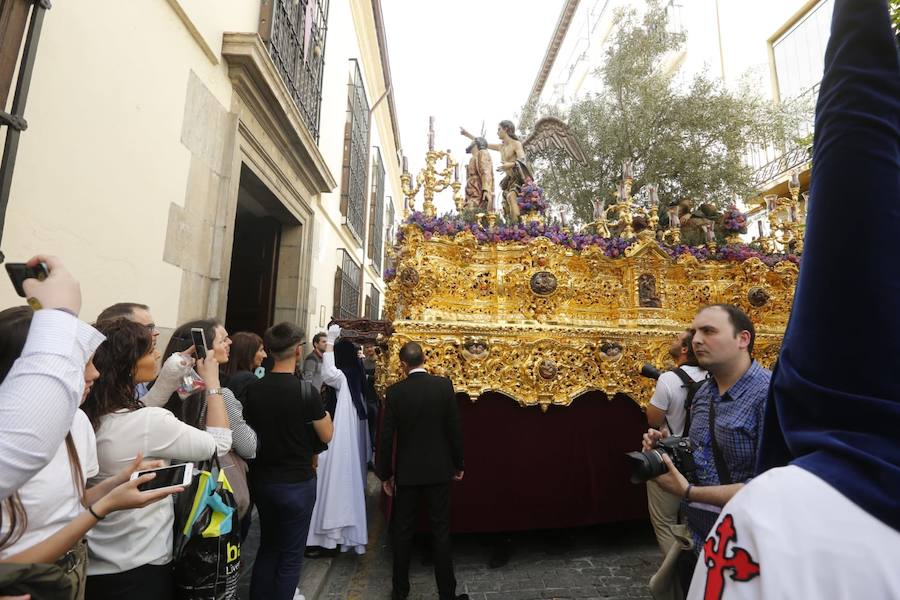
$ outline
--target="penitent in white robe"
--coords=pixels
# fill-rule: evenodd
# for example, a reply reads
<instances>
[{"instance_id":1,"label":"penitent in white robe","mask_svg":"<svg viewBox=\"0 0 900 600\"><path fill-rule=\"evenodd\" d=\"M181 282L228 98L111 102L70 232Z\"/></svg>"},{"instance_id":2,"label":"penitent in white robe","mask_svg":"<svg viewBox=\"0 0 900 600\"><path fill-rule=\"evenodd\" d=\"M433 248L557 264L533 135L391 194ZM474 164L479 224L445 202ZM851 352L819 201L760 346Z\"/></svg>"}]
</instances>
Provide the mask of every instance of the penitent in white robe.
<instances>
[{"instance_id":1,"label":"penitent in white robe","mask_svg":"<svg viewBox=\"0 0 900 600\"><path fill-rule=\"evenodd\" d=\"M307 545L332 549L339 545L342 551L352 550L358 554L364 554L368 536L365 499L365 484L371 449L368 436L367 422L359 419L356 409L353 404L346 376L335 365L334 352L325 352L321 372L324 383L336 389L337 400L334 418L334 434L327 450L319 455L317 475L317 497L312 515Z\"/></svg>"}]
</instances>

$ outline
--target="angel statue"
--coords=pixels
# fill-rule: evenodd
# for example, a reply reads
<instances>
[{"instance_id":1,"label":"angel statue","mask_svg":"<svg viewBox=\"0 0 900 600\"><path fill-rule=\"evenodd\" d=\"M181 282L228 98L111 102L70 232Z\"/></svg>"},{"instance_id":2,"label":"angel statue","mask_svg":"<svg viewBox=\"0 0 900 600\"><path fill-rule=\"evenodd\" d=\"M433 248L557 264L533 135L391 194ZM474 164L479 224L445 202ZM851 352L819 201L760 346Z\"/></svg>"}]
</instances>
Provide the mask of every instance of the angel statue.
<instances>
[{"instance_id":1,"label":"angel statue","mask_svg":"<svg viewBox=\"0 0 900 600\"><path fill-rule=\"evenodd\" d=\"M501 164L496 170L505 174L500 182L507 219L514 224L519 219L519 209L517 201L522 186L534 177L526 159L527 152L551 147L563 150L581 164L586 164L586 157L566 124L555 117L546 117L537 121L534 130L523 143L515 133L515 126L510 120L504 120L499 123L497 133L500 140L500 144L487 144L487 149L500 152ZM474 141L476 137L461 127L460 134Z\"/></svg>"}]
</instances>

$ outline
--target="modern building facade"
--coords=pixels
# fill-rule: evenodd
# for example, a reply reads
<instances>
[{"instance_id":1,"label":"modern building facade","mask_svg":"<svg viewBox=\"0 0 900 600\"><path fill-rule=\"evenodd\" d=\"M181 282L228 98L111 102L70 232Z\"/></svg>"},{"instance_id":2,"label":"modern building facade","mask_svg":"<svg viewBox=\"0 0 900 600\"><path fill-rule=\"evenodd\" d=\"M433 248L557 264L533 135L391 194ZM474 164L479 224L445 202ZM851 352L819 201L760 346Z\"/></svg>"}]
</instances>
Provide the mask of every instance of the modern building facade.
<instances>
[{"instance_id":1,"label":"modern building facade","mask_svg":"<svg viewBox=\"0 0 900 600\"><path fill-rule=\"evenodd\" d=\"M813 103L822 77L824 53L829 34L833 0L758 0L749 10L747 4L722 0L666 0L661 4L667 9L670 29L686 34L686 42L681 50L665 58L665 66L679 79L688 80L701 71L719 79L729 86L737 86L748 74L760 84L760 93L775 102L791 101L805 97ZM600 83L596 70L603 65L606 50L616 37L615 16L618 10L631 7L641 11L647 6L645 0L566 0L526 102L526 106L555 105L566 106L598 90ZM775 140L767 148L748 148L747 162L754 169L761 198L766 193L786 194L790 172L796 168L805 172L800 176L805 188L808 177L808 146L794 141L811 134L812 122L806 122L787 140Z\"/></svg>"},{"instance_id":2,"label":"modern building facade","mask_svg":"<svg viewBox=\"0 0 900 600\"><path fill-rule=\"evenodd\" d=\"M82 283L85 319L116 301L146 302L164 331L192 318L211 316L223 320L230 331L261 331L282 319L297 322L311 334L325 327L331 317L380 317L384 286L382 275L386 240L391 237L400 196L400 142L380 0L167 0L114 3L87 0L57 3L46 13L25 114L30 127L21 134L2 243L8 261L22 260L38 252L60 255ZM0 303L6 307L18 302L9 286L0 286ZM26 0L1 0L6 5Z\"/></svg>"}]
</instances>

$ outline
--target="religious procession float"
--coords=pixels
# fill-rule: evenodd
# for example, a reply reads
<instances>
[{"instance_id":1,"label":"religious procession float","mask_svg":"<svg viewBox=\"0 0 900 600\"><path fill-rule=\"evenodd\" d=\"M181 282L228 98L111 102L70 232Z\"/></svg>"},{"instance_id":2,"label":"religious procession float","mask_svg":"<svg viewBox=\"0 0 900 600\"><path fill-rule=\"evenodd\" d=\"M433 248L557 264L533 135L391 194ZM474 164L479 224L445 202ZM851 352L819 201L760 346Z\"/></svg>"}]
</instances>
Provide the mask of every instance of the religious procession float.
<instances>
[{"instance_id":1,"label":"religious procession float","mask_svg":"<svg viewBox=\"0 0 900 600\"><path fill-rule=\"evenodd\" d=\"M451 378L458 392L465 439L466 478L454 486L453 527L455 531L503 531L576 526L644 517L647 509L644 488L630 483L626 452L636 450L647 423L643 412L656 382L639 374L645 362L665 369L672 339L689 325L699 306L731 302L749 313L758 330L754 357L769 368L776 359L789 314L802 250L805 205L796 176L790 184L790 198L767 198L770 234L745 245L746 217L735 208L717 217L674 203L660 212L654 188L639 202L632 195L631 164L625 163L616 203L595 202L593 222L576 228L549 215L548 202L525 161L528 150L548 143L567 150L575 161L585 158L563 123L546 118L522 144L513 137L511 122L500 123L501 144L493 145L462 130L472 140L464 190L452 155L429 147L422 171L413 178L404 162L404 219L389 264L384 345L381 385L387 385L403 377L396 352L407 340L422 343L429 371ZM502 222L493 206L492 150L500 151ZM435 216L435 195L450 188L457 208L455 215ZM692 228L703 243L685 243ZM667 227L659 227L659 213L669 216Z\"/></svg>"}]
</instances>

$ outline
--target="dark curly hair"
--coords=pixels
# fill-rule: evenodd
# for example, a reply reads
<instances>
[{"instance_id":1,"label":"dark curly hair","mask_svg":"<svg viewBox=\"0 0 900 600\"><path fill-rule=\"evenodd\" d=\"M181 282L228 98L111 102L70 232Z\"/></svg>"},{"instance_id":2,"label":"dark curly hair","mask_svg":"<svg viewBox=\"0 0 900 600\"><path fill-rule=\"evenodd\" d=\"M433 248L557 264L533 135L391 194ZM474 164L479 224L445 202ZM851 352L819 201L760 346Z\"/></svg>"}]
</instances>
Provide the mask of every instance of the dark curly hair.
<instances>
[{"instance_id":1,"label":"dark curly hair","mask_svg":"<svg viewBox=\"0 0 900 600\"><path fill-rule=\"evenodd\" d=\"M95 430L99 427L100 420L103 416L123 408L133 410L143 407L143 403L136 399L134 391L135 387L134 377L137 361L153 350L153 338L151 333L146 327L126 319L118 319L113 321L98 324L97 328L107 338L96 350L93 360L95 366L100 373L100 377L94 384L82 408L89 418Z\"/></svg>"}]
</instances>

